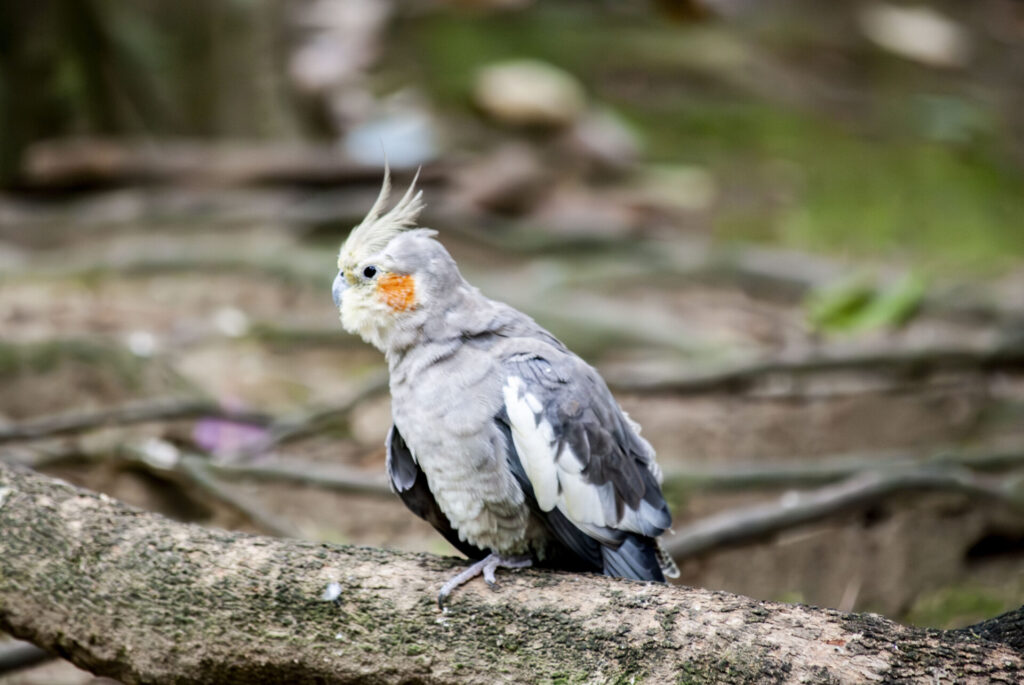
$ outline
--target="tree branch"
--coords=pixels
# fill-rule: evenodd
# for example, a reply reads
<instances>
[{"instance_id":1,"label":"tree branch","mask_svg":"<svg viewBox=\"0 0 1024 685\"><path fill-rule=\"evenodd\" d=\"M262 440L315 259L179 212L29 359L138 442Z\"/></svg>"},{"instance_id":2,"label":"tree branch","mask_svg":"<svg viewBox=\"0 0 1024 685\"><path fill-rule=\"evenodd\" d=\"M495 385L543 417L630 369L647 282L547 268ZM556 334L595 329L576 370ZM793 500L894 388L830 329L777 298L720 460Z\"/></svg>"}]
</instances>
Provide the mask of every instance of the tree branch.
<instances>
[{"instance_id":1,"label":"tree branch","mask_svg":"<svg viewBox=\"0 0 1024 685\"><path fill-rule=\"evenodd\" d=\"M352 182L378 183L384 171L378 166L353 162L329 147L286 144L230 143L214 145L185 141L162 142L159 146L126 144L115 139L59 139L37 144L28 152L23 183L34 190L60 190L85 186L106 187L142 183L196 184L234 186L240 185L295 184L334 186ZM433 179L437 174L435 165L423 175Z\"/></svg>"},{"instance_id":2,"label":"tree branch","mask_svg":"<svg viewBox=\"0 0 1024 685\"><path fill-rule=\"evenodd\" d=\"M875 502L898 493L918 491L950 491L992 502L998 502L1024 512L1024 493L1017 492L1013 482L996 485L987 483L963 469L921 467L913 470L894 469L862 473L838 484L803 493L789 492L776 501L727 511L701 519L682 529L665 543L666 550L675 558L695 556L711 550L761 539L785 530Z\"/></svg>"},{"instance_id":3,"label":"tree branch","mask_svg":"<svg viewBox=\"0 0 1024 685\"><path fill-rule=\"evenodd\" d=\"M677 467L665 472L664 488L709 491L771 489L802 487L828 484L863 473L883 469L889 471L904 471L924 467L959 467L979 471L1001 471L1024 466L1024 449L994 449L990 451L939 451L925 458L916 458L897 451L866 454L853 454L816 457L813 461L804 460L766 465L756 462L731 464L725 469L703 469L697 466Z\"/></svg>"},{"instance_id":4,"label":"tree branch","mask_svg":"<svg viewBox=\"0 0 1024 685\"><path fill-rule=\"evenodd\" d=\"M123 405L83 412L68 412L43 416L0 427L0 444L54 437L112 426L125 426L152 422L204 418L215 418L269 427L269 435L255 447L245 450L245 454L261 453L286 442L303 438L329 425L346 419L360 403L387 390L387 374L377 374L361 385L348 397L336 403L321 407L299 417L278 419L264 412L227 408L214 401L202 398L166 398L131 402Z\"/></svg>"},{"instance_id":5,"label":"tree branch","mask_svg":"<svg viewBox=\"0 0 1024 685\"><path fill-rule=\"evenodd\" d=\"M939 347L919 349L899 349L838 356L821 355L792 359L771 359L698 375L681 375L675 378L663 376L655 379L632 377L609 378L609 384L617 390L686 394L745 390L757 382L775 375L798 379L816 374L851 372L880 374L889 377L898 374L917 377L932 373L957 371L988 372L996 370L1024 370L1024 345L1009 343L980 348L954 347Z\"/></svg>"},{"instance_id":6,"label":"tree branch","mask_svg":"<svg viewBox=\"0 0 1024 685\"><path fill-rule=\"evenodd\" d=\"M315 409L304 415L293 419L285 419L274 422L266 438L257 444L243 450L240 458L250 457L267 452L279 445L309 436L326 427L343 420L347 420L352 411L365 401L388 390L388 374L380 373L372 376L346 398L335 404Z\"/></svg>"},{"instance_id":7,"label":"tree branch","mask_svg":"<svg viewBox=\"0 0 1024 685\"><path fill-rule=\"evenodd\" d=\"M205 466L207 471L225 480L248 479L275 482L280 483L284 482L315 486L321 488L345 493L394 497L394 493L383 470L375 473L355 468L338 465L326 466L319 464L290 459L288 460L262 461L258 463L230 463L208 462Z\"/></svg>"},{"instance_id":8,"label":"tree branch","mask_svg":"<svg viewBox=\"0 0 1024 685\"><path fill-rule=\"evenodd\" d=\"M129 683L362 682L482 683L554 681L581 682L846 682L917 680L971 682L1017 682L1024 671L1024 657L1007 645L963 633L906 628L876 616L764 602L719 592L638 583L595 576L532 571L504 575L498 593L475 582L457 592L447 612L439 614L433 602L436 589L460 562L434 557L251 536L179 524L31 472L0 466L0 627L68 659L79 666ZM1018 611L1004 623L1014 626Z\"/></svg>"},{"instance_id":9,"label":"tree branch","mask_svg":"<svg viewBox=\"0 0 1024 685\"><path fill-rule=\"evenodd\" d=\"M282 537L299 538L301 534L296 527L286 520L263 509L246 497L218 480L208 472L208 460L192 455L183 455L178 460L177 469L185 474L197 487L210 496L225 503L246 515L254 523L264 530L274 535Z\"/></svg>"},{"instance_id":10,"label":"tree branch","mask_svg":"<svg viewBox=\"0 0 1024 685\"><path fill-rule=\"evenodd\" d=\"M211 417L259 425L269 425L273 418L262 412L228 409L216 402L200 398L185 399L163 398L155 400L138 401L119 406L84 412L70 412L45 416L0 427L0 443L46 438L91 430L108 426L122 426L159 421L167 421Z\"/></svg>"}]
</instances>

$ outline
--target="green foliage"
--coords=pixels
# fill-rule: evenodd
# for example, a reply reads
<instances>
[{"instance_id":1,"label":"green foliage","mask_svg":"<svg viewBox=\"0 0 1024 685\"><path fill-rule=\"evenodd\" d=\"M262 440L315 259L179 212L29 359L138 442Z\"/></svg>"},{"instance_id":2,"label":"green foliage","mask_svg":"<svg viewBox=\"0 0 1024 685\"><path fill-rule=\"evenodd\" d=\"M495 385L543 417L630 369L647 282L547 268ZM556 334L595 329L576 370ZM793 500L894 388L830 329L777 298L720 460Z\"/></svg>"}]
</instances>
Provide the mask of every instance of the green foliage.
<instances>
[{"instance_id":1,"label":"green foliage","mask_svg":"<svg viewBox=\"0 0 1024 685\"><path fill-rule=\"evenodd\" d=\"M895 282L886 286L876 286L865 274L859 274L814 291L809 295L805 304L810 324L818 331L836 333L854 333L898 326L910 319L918 309L926 293L926 281L920 274L908 273Z\"/></svg>"},{"instance_id":2,"label":"green foliage","mask_svg":"<svg viewBox=\"0 0 1024 685\"><path fill-rule=\"evenodd\" d=\"M859 274L841 281L813 291L808 297L805 304L809 321L816 330L839 330L848 329L857 316L869 306L874 296L874 289L866 276Z\"/></svg>"}]
</instances>

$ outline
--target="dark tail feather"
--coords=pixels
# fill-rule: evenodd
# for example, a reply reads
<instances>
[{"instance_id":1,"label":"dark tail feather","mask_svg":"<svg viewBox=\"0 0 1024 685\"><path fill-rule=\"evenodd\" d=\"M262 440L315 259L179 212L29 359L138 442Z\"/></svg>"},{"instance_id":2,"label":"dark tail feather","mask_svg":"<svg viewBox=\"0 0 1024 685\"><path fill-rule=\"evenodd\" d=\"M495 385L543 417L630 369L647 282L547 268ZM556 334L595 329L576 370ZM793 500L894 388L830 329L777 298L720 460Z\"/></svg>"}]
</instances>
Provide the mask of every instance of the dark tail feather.
<instances>
[{"instance_id":1,"label":"dark tail feather","mask_svg":"<svg viewBox=\"0 0 1024 685\"><path fill-rule=\"evenodd\" d=\"M675 579L680 577L680 571L673 558L661 543L661 540L656 538L654 541L660 567L665 577Z\"/></svg>"},{"instance_id":2,"label":"dark tail feather","mask_svg":"<svg viewBox=\"0 0 1024 685\"><path fill-rule=\"evenodd\" d=\"M605 575L641 580L652 580L665 583L665 577L662 571L656 545L654 539L635 535L628 535L617 549L602 546L601 552L603 557L603 571Z\"/></svg>"}]
</instances>

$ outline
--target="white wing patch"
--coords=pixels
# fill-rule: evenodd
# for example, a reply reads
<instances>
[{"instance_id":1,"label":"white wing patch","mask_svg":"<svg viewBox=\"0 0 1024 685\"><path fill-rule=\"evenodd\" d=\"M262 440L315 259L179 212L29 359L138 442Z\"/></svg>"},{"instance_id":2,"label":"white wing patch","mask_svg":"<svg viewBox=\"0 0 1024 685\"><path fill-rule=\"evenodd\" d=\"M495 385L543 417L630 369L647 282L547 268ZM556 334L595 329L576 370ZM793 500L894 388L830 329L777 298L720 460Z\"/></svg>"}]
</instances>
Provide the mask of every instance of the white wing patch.
<instances>
[{"instance_id":1,"label":"white wing patch","mask_svg":"<svg viewBox=\"0 0 1024 685\"><path fill-rule=\"evenodd\" d=\"M521 378L510 376L504 390L505 408L510 421L513 442L535 494L539 507L547 513L556 507L574 523L590 535L599 539L607 536L600 528L615 528L644 534L643 516L654 512L646 502L641 502L641 513L625 506L621 522L617 517L615 493L611 482L598 486L588 482L582 474L583 464L567 444L556 454L557 442L552 425L543 417L537 418L543 408L539 400L527 391L523 392L524 383Z\"/></svg>"},{"instance_id":2,"label":"white wing patch","mask_svg":"<svg viewBox=\"0 0 1024 685\"><path fill-rule=\"evenodd\" d=\"M539 505L543 511L550 511L556 506L558 494L558 477L554 451L556 443L552 426L546 421L536 422L533 406L540 408L540 403L535 396L527 394L520 396L520 390L523 385L522 379L510 376L504 390L505 408L510 420L513 442L522 462L528 478L533 486L535 496Z\"/></svg>"},{"instance_id":3,"label":"white wing patch","mask_svg":"<svg viewBox=\"0 0 1024 685\"><path fill-rule=\"evenodd\" d=\"M606 520L601 494L602 488L586 482L582 475L582 463L566 444L557 459L559 481L562 491L558 504L563 513L576 523L604 526L615 522ZM614 501L612 501L612 512L614 512Z\"/></svg>"}]
</instances>

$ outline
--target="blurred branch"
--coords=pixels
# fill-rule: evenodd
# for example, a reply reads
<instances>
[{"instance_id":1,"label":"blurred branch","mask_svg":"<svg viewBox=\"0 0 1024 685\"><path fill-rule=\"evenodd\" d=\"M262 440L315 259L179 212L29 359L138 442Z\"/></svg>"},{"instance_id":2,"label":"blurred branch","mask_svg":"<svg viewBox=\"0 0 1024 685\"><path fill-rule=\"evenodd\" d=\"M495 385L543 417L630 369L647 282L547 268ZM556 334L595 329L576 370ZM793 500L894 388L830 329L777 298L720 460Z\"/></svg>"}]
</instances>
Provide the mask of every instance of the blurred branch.
<instances>
[{"instance_id":1,"label":"blurred branch","mask_svg":"<svg viewBox=\"0 0 1024 685\"><path fill-rule=\"evenodd\" d=\"M709 491L740 491L822 485L882 470L889 472L912 472L916 469L944 469L951 467L984 471L998 471L1024 466L1024 451L966 453L942 452L926 460L918 460L892 455L828 458L813 463L784 465L774 468L763 468L739 465L734 469L702 472L694 469L673 469L665 472L664 488ZM208 461L205 466L207 471L227 480L248 479L275 482L291 482L347 493L390 497L394 494L384 474L336 465L327 466L294 459L259 462L255 464Z\"/></svg>"},{"instance_id":2,"label":"blurred branch","mask_svg":"<svg viewBox=\"0 0 1024 685\"><path fill-rule=\"evenodd\" d=\"M34 444L30 445L9 446L0 448L0 462L19 465L31 468L35 470L41 470L59 464L73 462L89 461L99 459L112 450L88 448L78 444L64 445L42 445Z\"/></svg>"},{"instance_id":3,"label":"blurred branch","mask_svg":"<svg viewBox=\"0 0 1024 685\"><path fill-rule=\"evenodd\" d=\"M54 655L28 642L13 640L0 643L0 676L10 672L40 664L55 658Z\"/></svg>"},{"instance_id":4,"label":"blurred branch","mask_svg":"<svg viewBox=\"0 0 1024 685\"><path fill-rule=\"evenodd\" d=\"M378 373L365 382L348 397L333 405L325 406L293 419L282 419L274 422L267 437L256 444L243 450L240 457L245 458L264 453L284 443L302 439L348 418L352 411L366 400L381 394L388 389L388 374Z\"/></svg>"},{"instance_id":5,"label":"blurred branch","mask_svg":"<svg viewBox=\"0 0 1024 685\"><path fill-rule=\"evenodd\" d=\"M334 274L334 264L321 253L312 254L299 248L290 249L287 257L283 256L278 246L272 252L257 250L229 254L213 251L204 246L189 246L156 256L147 253L113 256L105 255L101 257L78 260L66 259L54 264L34 263L20 271L13 268L2 274L4 278L47 281L60 279L75 280L100 280L104 277L152 276L156 274L194 273L198 272L231 273L274 278L290 283L312 284L329 290Z\"/></svg>"},{"instance_id":6,"label":"blurred branch","mask_svg":"<svg viewBox=\"0 0 1024 685\"><path fill-rule=\"evenodd\" d=\"M288 521L263 509L250 497L244 495L223 484L211 474L208 468L209 461L201 457L186 454L179 457L177 470L183 474L208 495L226 504L242 513L261 529L278 537L301 538L301 532ZM141 459L145 461L144 454Z\"/></svg>"},{"instance_id":7,"label":"blurred branch","mask_svg":"<svg viewBox=\"0 0 1024 685\"><path fill-rule=\"evenodd\" d=\"M293 348L302 346L313 347L319 346L361 348L366 348L370 346L359 338L348 333L340 326L322 327L294 327L273 325L265 322L254 322L245 336L248 339L271 345L281 345Z\"/></svg>"},{"instance_id":8,"label":"blurred branch","mask_svg":"<svg viewBox=\"0 0 1024 685\"><path fill-rule=\"evenodd\" d=\"M207 471L225 479L249 479L276 482L287 482L312 486L345 493L391 497L395 494L389 485L385 473L373 473L337 465L326 467L316 464L290 459L286 461L274 461L249 464L209 462L205 465Z\"/></svg>"},{"instance_id":9,"label":"blurred branch","mask_svg":"<svg viewBox=\"0 0 1024 685\"><path fill-rule=\"evenodd\" d=\"M901 350L887 350L840 356L815 355L799 359L778 359L759 361L716 372L695 375L649 379L634 377L609 378L610 385L623 391L691 394L717 391L741 391L770 376L783 375L796 378L828 373L849 372L880 374L887 376L919 377L938 372L962 371L989 372L1000 370L1024 370L1024 344L995 344L986 348L947 347Z\"/></svg>"},{"instance_id":10,"label":"blurred branch","mask_svg":"<svg viewBox=\"0 0 1024 685\"><path fill-rule=\"evenodd\" d=\"M115 407L84 412L70 412L40 417L0 427L0 444L9 442L41 439L113 426L123 426L160 421L168 421L208 417L259 425L269 425L274 420L271 416L262 412L226 408L214 401L203 399L185 399L163 398L162 399L138 401Z\"/></svg>"},{"instance_id":11,"label":"blurred branch","mask_svg":"<svg viewBox=\"0 0 1024 685\"><path fill-rule=\"evenodd\" d=\"M753 542L794 527L820 520L839 513L866 506L890 496L909 492L932 491L953 492L990 502L999 502L1024 513L1024 494L1016 490L1016 483L994 485L977 478L965 469L923 468L915 470L884 470L859 474L839 484L804 493L791 492L785 494L777 501L727 511L701 519L683 528L664 544L667 550L675 558L691 557L728 546Z\"/></svg>"},{"instance_id":12,"label":"blurred branch","mask_svg":"<svg viewBox=\"0 0 1024 685\"><path fill-rule=\"evenodd\" d=\"M696 281L736 286L758 299L774 298L798 302L812 291L840 280L854 269L850 264L808 253L751 244L723 246L709 240L696 240L674 236L671 243L638 240L631 230L623 231L624 236L584 235L531 228L535 222L493 229L494 220L486 215L467 215L453 212L442 217L447 232L502 253L550 256L554 254L573 255L580 264L580 254L609 255L612 261L603 269L572 269L558 286L596 288L624 281L654 284L661 282L675 285L682 281ZM1024 308L1009 302L976 285L951 282L931 286L921 302L921 314L957 320L1018 324L1024 321ZM882 273L880 285L897 280L904 275L900 269Z\"/></svg>"},{"instance_id":13,"label":"blurred branch","mask_svg":"<svg viewBox=\"0 0 1024 685\"><path fill-rule=\"evenodd\" d=\"M350 183L378 184L383 175L382 167L357 163L343 156L335 147L324 145L225 143L211 144L181 141L162 141L158 144L136 145L109 139L59 139L33 145L26 154L23 184L35 190L59 190L86 186L103 187L142 183L219 186L286 184L329 186ZM428 181L438 178L440 171L435 165L423 168L421 179Z\"/></svg>"},{"instance_id":14,"label":"blurred branch","mask_svg":"<svg viewBox=\"0 0 1024 685\"><path fill-rule=\"evenodd\" d=\"M242 514L258 527L271 534L283 537L301 538L301 532L287 521L263 509L250 497L245 496L219 481L217 475L224 474L235 479L246 477L269 479L269 470L275 471L273 464L263 467L247 467L243 465L218 465L206 456L184 452L173 444L160 439L95 448L76 445L62 446L37 446L0 449L0 463L24 466L37 470L58 464L112 460L126 466L138 468L164 478L170 474L178 474L206 494ZM348 492L375 492L371 478L343 471L321 474L310 473L304 480L301 475L304 467L300 465L290 467L283 465L276 470L279 480L311 483ZM346 478L350 483L346 488Z\"/></svg>"},{"instance_id":15,"label":"blurred branch","mask_svg":"<svg viewBox=\"0 0 1024 685\"><path fill-rule=\"evenodd\" d=\"M384 472L369 472L339 464L325 465L296 459L278 460L262 460L257 463L221 462L196 453L191 456L193 469L200 465L202 472L201 477L229 480L249 480L307 485L344 493L388 497L394 496ZM143 443L138 445L119 445L98 449L73 445L56 447L51 445L0 449L0 461L41 470L53 465L111 459L161 474L178 468L181 454L177 448L167 443L175 451L169 460L154 459Z\"/></svg>"},{"instance_id":16,"label":"blurred branch","mask_svg":"<svg viewBox=\"0 0 1024 685\"><path fill-rule=\"evenodd\" d=\"M132 402L125 405L84 412L69 412L44 416L0 426L0 444L43 439L108 427L119 427L153 422L203 418L213 418L269 427L269 435L258 444L244 451L244 455L262 453L278 445L305 437L348 418L350 412L366 400L387 390L387 374L377 374L348 397L335 404L325 406L296 418L277 418L265 412L226 408L217 402L200 398L183 399L167 398Z\"/></svg>"},{"instance_id":17,"label":"blurred branch","mask_svg":"<svg viewBox=\"0 0 1024 685\"><path fill-rule=\"evenodd\" d=\"M757 464L737 464L721 470L702 470L698 467L673 469L665 473L664 484L666 488L707 491L712 490L747 490L813 486L826 484L882 468L888 470L910 470L917 468L950 466L982 471L998 471L1024 466L1024 451L1018 450L974 452L940 451L927 458L910 458L896 452L854 455L816 457L813 461L765 466Z\"/></svg>"}]
</instances>

